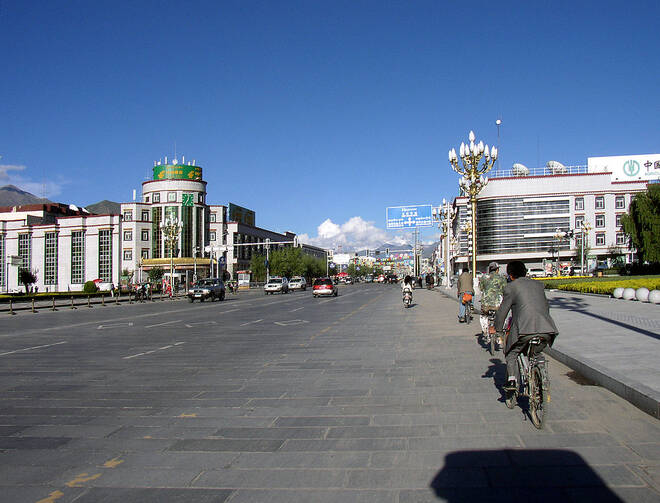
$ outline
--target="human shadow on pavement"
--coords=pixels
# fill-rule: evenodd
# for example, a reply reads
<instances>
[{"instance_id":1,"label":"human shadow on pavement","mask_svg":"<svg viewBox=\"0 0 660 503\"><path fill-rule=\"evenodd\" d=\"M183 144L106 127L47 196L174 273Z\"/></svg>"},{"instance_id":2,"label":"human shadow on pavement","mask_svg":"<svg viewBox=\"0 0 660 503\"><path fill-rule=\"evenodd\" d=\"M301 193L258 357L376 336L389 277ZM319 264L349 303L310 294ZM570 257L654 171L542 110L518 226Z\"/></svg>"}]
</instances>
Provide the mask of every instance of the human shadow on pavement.
<instances>
[{"instance_id":1,"label":"human shadow on pavement","mask_svg":"<svg viewBox=\"0 0 660 503\"><path fill-rule=\"evenodd\" d=\"M469 450L451 452L445 456L444 465L430 483L430 487L439 500L451 502L545 502L580 501L623 502L621 498L615 494L579 454L567 449L521 449Z\"/></svg>"},{"instance_id":2,"label":"human shadow on pavement","mask_svg":"<svg viewBox=\"0 0 660 503\"><path fill-rule=\"evenodd\" d=\"M486 371L482 376L482 378L493 378L493 384L500 394L499 402L504 403L506 394L502 387L505 384L507 376L507 371L506 362L498 358L492 358L489 360L491 364Z\"/></svg>"},{"instance_id":3,"label":"human shadow on pavement","mask_svg":"<svg viewBox=\"0 0 660 503\"><path fill-rule=\"evenodd\" d=\"M660 334L647 330L619 321L589 311L589 306L584 300L578 297L561 297L563 298L554 297L548 299L549 306L552 308L562 309L577 312L621 327L660 340Z\"/></svg>"}]
</instances>

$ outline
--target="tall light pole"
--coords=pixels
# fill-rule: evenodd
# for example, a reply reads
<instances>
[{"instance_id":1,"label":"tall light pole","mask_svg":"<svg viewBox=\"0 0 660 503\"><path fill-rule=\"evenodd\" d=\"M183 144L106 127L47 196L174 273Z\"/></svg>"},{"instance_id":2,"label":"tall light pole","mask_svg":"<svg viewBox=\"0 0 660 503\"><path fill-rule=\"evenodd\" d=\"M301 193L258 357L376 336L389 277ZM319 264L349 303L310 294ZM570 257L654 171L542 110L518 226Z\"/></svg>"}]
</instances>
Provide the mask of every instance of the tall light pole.
<instances>
[{"instance_id":1,"label":"tall light pole","mask_svg":"<svg viewBox=\"0 0 660 503\"><path fill-rule=\"evenodd\" d=\"M455 208L453 206L450 202L443 199L441 208L432 208L432 215L436 221L441 221L441 223L443 234L443 257L445 273L445 287L450 288L450 245L452 238L452 224L456 214Z\"/></svg>"},{"instance_id":2,"label":"tall light pole","mask_svg":"<svg viewBox=\"0 0 660 503\"><path fill-rule=\"evenodd\" d=\"M182 223L178 219L177 217L167 217L165 220L160 222L160 228L164 239L168 244L170 252L170 285L173 292L174 286L174 280L173 253L175 244L178 240L178 237L183 227Z\"/></svg>"},{"instance_id":3,"label":"tall light pole","mask_svg":"<svg viewBox=\"0 0 660 503\"><path fill-rule=\"evenodd\" d=\"M476 277L476 255L477 251L476 244L476 197L478 194L488 182L488 179L482 176L493 167L498 155L498 151L496 147L489 149L489 145L484 145L482 141L475 143L475 135L473 131L469 131L469 144L461 143L460 149L460 155L461 165L458 161L458 156L454 148L449 151L448 157L453 170L462 175L459 185L465 194L469 195L471 204L472 213L471 217L472 231L472 269L473 281Z\"/></svg>"},{"instance_id":4,"label":"tall light pole","mask_svg":"<svg viewBox=\"0 0 660 503\"><path fill-rule=\"evenodd\" d=\"M585 273L584 269L585 249L584 251L585 245L585 241L588 237L588 234L591 229L591 227L588 221L585 220L581 222L579 231L581 234L581 275L583 276Z\"/></svg>"},{"instance_id":5,"label":"tall light pole","mask_svg":"<svg viewBox=\"0 0 660 503\"><path fill-rule=\"evenodd\" d=\"M495 122L495 123L497 127L497 149L501 148L500 147L500 125L502 124L502 120L498 118ZM497 160L497 170L499 173L500 169L500 162L498 158Z\"/></svg>"}]
</instances>

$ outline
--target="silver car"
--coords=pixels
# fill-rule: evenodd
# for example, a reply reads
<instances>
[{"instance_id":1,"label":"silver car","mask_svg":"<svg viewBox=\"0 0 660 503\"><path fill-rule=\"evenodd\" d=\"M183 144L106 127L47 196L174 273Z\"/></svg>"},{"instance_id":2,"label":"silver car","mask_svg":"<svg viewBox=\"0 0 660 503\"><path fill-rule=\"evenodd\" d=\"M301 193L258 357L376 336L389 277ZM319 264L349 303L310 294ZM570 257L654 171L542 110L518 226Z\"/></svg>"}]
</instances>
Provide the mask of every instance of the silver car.
<instances>
[{"instance_id":1,"label":"silver car","mask_svg":"<svg viewBox=\"0 0 660 503\"><path fill-rule=\"evenodd\" d=\"M300 277L293 277L289 282L288 284L289 290L300 290L305 291L307 286L306 281L304 278Z\"/></svg>"},{"instance_id":2,"label":"silver car","mask_svg":"<svg viewBox=\"0 0 660 503\"><path fill-rule=\"evenodd\" d=\"M284 294L289 292L289 288L287 279L282 277L271 277L264 286L264 291L267 296L269 294L280 293Z\"/></svg>"}]
</instances>

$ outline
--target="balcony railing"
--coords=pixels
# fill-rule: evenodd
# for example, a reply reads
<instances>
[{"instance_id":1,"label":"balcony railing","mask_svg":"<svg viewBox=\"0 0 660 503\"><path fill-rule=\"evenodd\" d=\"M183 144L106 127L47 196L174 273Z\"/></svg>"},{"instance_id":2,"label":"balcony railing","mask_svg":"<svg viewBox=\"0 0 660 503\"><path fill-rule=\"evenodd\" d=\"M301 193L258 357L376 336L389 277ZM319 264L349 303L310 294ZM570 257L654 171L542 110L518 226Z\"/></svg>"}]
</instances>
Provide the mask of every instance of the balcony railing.
<instances>
[{"instance_id":1,"label":"balcony railing","mask_svg":"<svg viewBox=\"0 0 660 503\"><path fill-rule=\"evenodd\" d=\"M519 177L536 176L564 175L569 174L586 174L588 171L586 165L566 166L557 167L557 166L550 168L546 166L529 168L520 165L513 168L503 169L494 168L486 175L490 178Z\"/></svg>"}]
</instances>

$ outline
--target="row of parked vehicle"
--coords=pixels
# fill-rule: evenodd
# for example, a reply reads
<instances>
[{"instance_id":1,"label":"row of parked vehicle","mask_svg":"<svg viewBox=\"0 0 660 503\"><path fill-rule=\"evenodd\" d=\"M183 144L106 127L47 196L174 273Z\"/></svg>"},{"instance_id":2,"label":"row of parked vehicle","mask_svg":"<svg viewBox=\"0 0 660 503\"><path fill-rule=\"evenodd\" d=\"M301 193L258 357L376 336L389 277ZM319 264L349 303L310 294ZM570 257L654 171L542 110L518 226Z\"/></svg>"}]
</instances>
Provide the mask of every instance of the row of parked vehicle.
<instances>
[{"instance_id":1,"label":"row of parked vehicle","mask_svg":"<svg viewBox=\"0 0 660 503\"><path fill-rule=\"evenodd\" d=\"M301 277L294 277L290 280L284 277L271 277L264 286L265 295L277 293L284 294L294 290L306 291L307 287L307 283L305 279ZM319 278L314 280L312 287L313 297L326 296L338 296L338 290L331 278Z\"/></svg>"}]
</instances>

